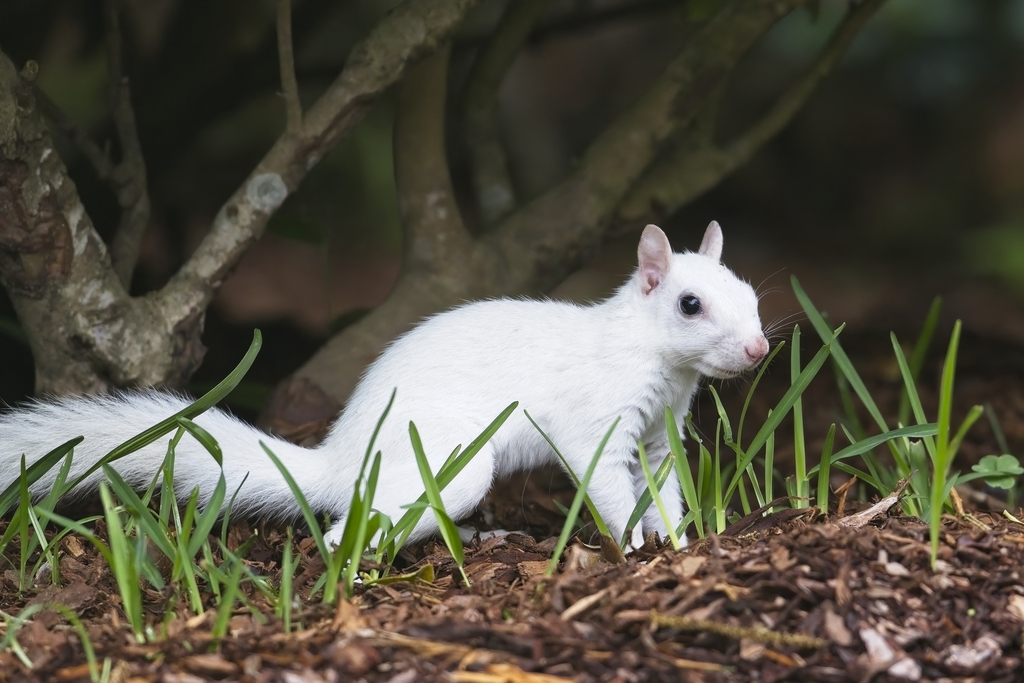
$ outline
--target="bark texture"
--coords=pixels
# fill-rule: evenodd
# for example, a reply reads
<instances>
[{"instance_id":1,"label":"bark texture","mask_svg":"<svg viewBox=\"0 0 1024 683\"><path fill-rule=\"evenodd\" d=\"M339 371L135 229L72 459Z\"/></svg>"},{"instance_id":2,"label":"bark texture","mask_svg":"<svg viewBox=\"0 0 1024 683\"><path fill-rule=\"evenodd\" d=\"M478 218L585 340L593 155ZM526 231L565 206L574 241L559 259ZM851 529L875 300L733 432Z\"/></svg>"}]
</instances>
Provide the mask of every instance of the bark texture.
<instances>
[{"instance_id":1,"label":"bark texture","mask_svg":"<svg viewBox=\"0 0 1024 683\"><path fill-rule=\"evenodd\" d=\"M110 250L100 238L55 148L43 112L48 110L52 122L68 129L67 121L32 87L37 67L31 61L20 73L10 59L0 51L0 278L9 293L34 354L37 392L55 394L101 392L116 386L181 385L198 366L205 352L200 340L205 312L216 290L250 244L261 236L271 215L326 152L361 118L369 104L403 76L407 69L440 47L476 0L406 1L394 9L351 53L342 72L305 114L299 107L292 69L287 15L279 39L289 126L221 209L204 241L164 288L143 297L130 297L127 290L149 208L127 82L120 77L120 39L115 2L106 3L112 107L124 158L116 165L80 132L71 134L103 177L113 183L124 214ZM278 11L283 15L290 9L284 1Z\"/></svg>"}]
</instances>

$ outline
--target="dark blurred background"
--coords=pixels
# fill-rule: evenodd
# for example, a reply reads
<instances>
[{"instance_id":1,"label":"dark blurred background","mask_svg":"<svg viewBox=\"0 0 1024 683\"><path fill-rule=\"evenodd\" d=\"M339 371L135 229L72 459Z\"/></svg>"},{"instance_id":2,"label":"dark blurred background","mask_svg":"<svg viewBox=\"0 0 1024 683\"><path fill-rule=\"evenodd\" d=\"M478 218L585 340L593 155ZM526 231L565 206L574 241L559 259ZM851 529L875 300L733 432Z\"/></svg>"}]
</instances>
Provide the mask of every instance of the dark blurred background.
<instances>
[{"instance_id":1,"label":"dark blurred background","mask_svg":"<svg viewBox=\"0 0 1024 683\"><path fill-rule=\"evenodd\" d=\"M726 262L769 294L763 302L765 322L798 311L788 284L793 273L831 317L863 333L892 329L913 335L934 295L946 296L945 323L962 316L969 334L996 344L1024 350L1024 0L889 0L863 30L841 65L818 89L792 123L744 168L664 222L676 248L695 248L706 222L717 218L726 230ZM153 217L132 289L139 294L162 284L201 238L218 208L279 134L283 124L275 48L274 3L266 0L127 0L123 20L125 59L149 172ZM391 130L394 103L389 95L376 103L364 121L313 171L223 287L206 323L207 359L191 386L196 392L223 376L242 355L256 326L264 330L265 344L235 409L254 411L272 386L301 364L339 325L383 299L398 272L401 238L392 171ZM589 141L638 96L684 42L698 2L639 0L613 2L566 0L554 20L540 21L501 89L501 120L520 196L536 195L567 173ZM0 5L0 47L18 64L32 58L40 64L38 84L68 115L100 141L111 137L100 2L96 0L4 0ZM781 21L756 47L731 80L720 126L724 135L741 129L765 110L784 87L805 70L847 6L845 2L821 0ZM351 46L373 27L394 1L295 1L294 24L298 77L304 98L310 101L337 75ZM620 282L635 257L636 232L609 241L591 267L569 279L555 294L582 299L598 297ZM32 394L32 364L9 304L0 293L0 398L11 403ZM72 145L58 136L59 149L98 228L107 231L117 224L117 203ZM455 41L450 79L464 79L472 56L503 9L503 3L487 0L475 11ZM457 134L448 141L456 192L467 192L468 177Z\"/></svg>"}]
</instances>

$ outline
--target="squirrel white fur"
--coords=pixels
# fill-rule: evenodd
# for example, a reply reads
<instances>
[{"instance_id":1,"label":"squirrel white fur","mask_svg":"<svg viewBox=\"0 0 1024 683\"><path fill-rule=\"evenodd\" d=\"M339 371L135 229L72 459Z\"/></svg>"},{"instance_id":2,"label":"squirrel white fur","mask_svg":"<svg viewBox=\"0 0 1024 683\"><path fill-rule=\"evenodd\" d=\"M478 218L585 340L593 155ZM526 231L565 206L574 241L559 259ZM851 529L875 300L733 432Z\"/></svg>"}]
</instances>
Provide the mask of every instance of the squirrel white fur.
<instances>
[{"instance_id":1,"label":"squirrel white fur","mask_svg":"<svg viewBox=\"0 0 1024 683\"><path fill-rule=\"evenodd\" d=\"M554 452L522 412L529 411L581 478L610 424L620 419L589 482L588 494L615 537L621 539L631 512L646 484L636 453L640 439L655 470L669 453L663 412L668 405L680 421L686 415L702 377L731 378L754 368L767 355L768 343L762 331L754 290L720 263L723 240L719 224L710 223L698 252L673 253L664 232L650 224L641 235L636 273L607 300L588 306L552 301L500 299L466 304L428 319L392 343L368 369L321 446L307 449L273 437L215 408L195 419L220 443L228 495L243 484L234 502L234 511L276 517L296 516L300 512L289 487L259 444L264 441L291 473L314 510L330 513L333 523L326 538L338 543L362 458L376 424L396 388L395 401L373 447L382 453L380 480L372 506L395 520L424 492L407 429L414 421L435 474L456 445L470 443L510 402L519 401L519 408L441 494L448 513L456 521L472 512L498 478L515 471L558 462ZM0 490L18 478L22 453L29 465L60 443L83 434L86 439L74 449L72 478L126 439L187 406L186 399L157 391L134 391L115 395L65 398L37 403L0 415ZM209 500L221 470L199 443L187 434L175 449L175 489L185 496L198 486L202 504ZM112 465L133 486L146 487L165 458L165 441L154 443ZM630 545L636 549L650 530L666 535L665 523L653 505L631 532ZM674 525L684 516L679 484L673 471L661 492ZM423 539L438 529L435 516L426 511L409 540ZM55 480L56 467L32 486L32 495L43 496ZM93 490L103 476L98 470L81 487Z\"/></svg>"}]
</instances>

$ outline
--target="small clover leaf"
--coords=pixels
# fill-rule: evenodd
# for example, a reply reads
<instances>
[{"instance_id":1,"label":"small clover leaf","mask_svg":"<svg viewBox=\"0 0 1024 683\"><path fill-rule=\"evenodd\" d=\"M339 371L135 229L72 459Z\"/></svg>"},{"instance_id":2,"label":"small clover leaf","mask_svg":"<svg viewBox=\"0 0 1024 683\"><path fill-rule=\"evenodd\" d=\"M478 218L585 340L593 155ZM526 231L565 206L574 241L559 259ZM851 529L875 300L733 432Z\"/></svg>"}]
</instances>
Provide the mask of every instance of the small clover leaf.
<instances>
[{"instance_id":1,"label":"small clover leaf","mask_svg":"<svg viewBox=\"0 0 1024 683\"><path fill-rule=\"evenodd\" d=\"M1016 478L1024 474L1024 470L1015 456L1007 454L1000 455L985 455L976 465L972 466L972 470L980 475L988 485L999 488L1006 489L1012 488L1016 482Z\"/></svg>"}]
</instances>

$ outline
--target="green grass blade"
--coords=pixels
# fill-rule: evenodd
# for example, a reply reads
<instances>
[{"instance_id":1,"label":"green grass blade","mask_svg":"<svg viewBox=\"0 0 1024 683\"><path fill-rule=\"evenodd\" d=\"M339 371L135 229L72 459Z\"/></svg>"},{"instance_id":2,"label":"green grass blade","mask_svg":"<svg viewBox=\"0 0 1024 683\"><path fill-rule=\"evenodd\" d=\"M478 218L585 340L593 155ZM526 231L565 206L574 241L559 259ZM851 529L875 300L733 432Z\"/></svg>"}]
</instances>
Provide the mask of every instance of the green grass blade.
<instances>
[{"instance_id":1,"label":"green grass blade","mask_svg":"<svg viewBox=\"0 0 1024 683\"><path fill-rule=\"evenodd\" d=\"M796 496L793 507L802 508L809 506L809 480L807 474L805 438L801 397L797 395L792 408L793 416L794 440L794 456ZM799 376L801 362L800 355L800 330L799 325L795 325L792 332L791 361L791 383L796 382Z\"/></svg>"},{"instance_id":2,"label":"green grass blade","mask_svg":"<svg viewBox=\"0 0 1024 683\"><path fill-rule=\"evenodd\" d=\"M950 437L952 404L956 362L962 322L958 320L954 325L943 368L940 386L939 405L937 420L936 449L933 465L933 478L930 499L930 520L931 565L934 572L937 562L942 509L946 493L946 482L952 457Z\"/></svg>"},{"instance_id":3,"label":"green grass blade","mask_svg":"<svg viewBox=\"0 0 1024 683\"><path fill-rule=\"evenodd\" d=\"M791 275L791 283L796 296L813 326L821 338L823 342L832 344L832 356L849 382L851 386L881 430L887 432L888 426L878 407L840 344L836 342L833 331L801 287L796 277Z\"/></svg>"},{"instance_id":4,"label":"green grass blade","mask_svg":"<svg viewBox=\"0 0 1024 683\"><path fill-rule=\"evenodd\" d=\"M220 446L213 436L202 427L186 417L183 416L178 418L177 423L194 437L214 459L220 467L223 467L223 455Z\"/></svg>"},{"instance_id":5,"label":"green grass blade","mask_svg":"<svg viewBox=\"0 0 1024 683\"><path fill-rule=\"evenodd\" d=\"M375 534L376 530L370 531L370 521L372 514L372 502L375 494L381 456L379 451L373 460L369 481L365 478L367 465L370 461L374 446L384 423L393 406L398 390L394 388L384 409L376 424L364 455L353 491L341 539L331 558L327 572L323 577L323 602L334 603L339 577L343 582L346 597L351 596L359 568L359 563L368 543L367 539Z\"/></svg>"},{"instance_id":6,"label":"green grass blade","mask_svg":"<svg viewBox=\"0 0 1024 683\"><path fill-rule=\"evenodd\" d=\"M343 575L346 597L351 596L359 568L360 559L372 534L369 529L372 504L378 481L382 454L378 452L372 462L365 487L361 487L362 476L356 489L362 489L358 496L353 495L353 507L359 510L350 509L343 538L344 542L338 552L347 560ZM325 590L325 602L327 594Z\"/></svg>"},{"instance_id":7,"label":"green grass blade","mask_svg":"<svg viewBox=\"0 0 1024 683\"><path fill-rule=\"evenodd\" d=\"M172 569L172 580L177 581L183 581L190 601L193 613L197 615L203 612L202 596L200 592L192 559L187 553L187 546L189 534L180 534L175 537L176 552ZM190 499L190 506L193 510L196 504L198 489L193 489L193 493ZM145 548L141 547L136 556L141 559L145 557ZM191 529L191 519L187 528ZM193 516L186 514L187 518Z\"/></svg>"},{"instance_id":8,"label":"green grass blade","mask_svg":"<svg viewBox=\"0 0 1024 683\"><path fill-rule=\"evenodd\" d=\"M685 514L680 524L676 529L676 532L678 536L682 537L690 524L695 523L697 515L692 509ZM699 538L705 538L702 534Z\"/></svg>"},{"instance_id":9,"label":"green grass blade","mask_svg":"<svg viewBox=\"0 0 1024 683\"><path fill-rule=\"evenodd\" d=\"M650 488L650 484L648 481L648 488L643 491L639 499L631 512L629 519L627 523L627 528L632 528L643 516L654 500ZM663 460L658 469L653 475L654 481L659 493L667 480L674 463L675 457L671 452L667 457Z\"/></svg>"},{"instance_id":10,"label":"green grass blade","mask_svg":"<svg viewBox=\"0 0 1024 683\"><path fill-rule=\"evenodd\" d=\"M222 471L213 493L202 514L196 519L195 528L190 537L187 549L189 558L196 557L203 543L207 541L220 514L221 507L226 494L226 483Z\"/></svg>"},{"instance_id":11,"label":"green grass blade","mask_svg":"<svg viewBox=\"0 0 1024 683\"><path fill-rule=\"evenodd\" d=\"M787 343L783 340L778 343L775 348L771 350L767 357L761 364L756 375L747 392L741 412L736 434L736 441L738 446L742 447L742 441L745 421L751 399L764 374L777 354L780 353ZM769 495L768 500L772 500Z\"/></svg>"},{"instance_id":12,"label":"green grass blade","mask_svg":"<svg viewBox=\"0 0 1024 683\"><path fill-rule=\"evenodd\" d=\"M695 525L699 538L704 538L703 527L703 521L701 515L701 497L693 476L674 414L670 407L665 408L665 421L670 452L674 457L674 464L686 509L693 512ZM696 435L689 413L685 417L686 426ZM703 447L698 436L693 436L694 440L698 445L698 463L700 458L699 451Z\"/></svg>"},{"instance_id":13,"label":"green grass blade","mask_svg":"<svg viewBox=\"0 0 1024 683\"><path fill-rule=\"evenodd\" d=\"M717 391L713 385L707 385L715 402L718 415L724 431L724 444L735 452L737 468L743 457L743 452L738 443L734 441L730 419ZM741 475L737 487L740 499L740 503L744 514L749 514L751 507L743 478ZM755 496L760 497L760 492L753 477L752 463L746 468L755 487Z\"/></svg>"},{"instance_id":14,"label":"green grass blade","mask_svg":"<svg viewBox=\"0 0 1024 683\"><path fill-rule=\"evenodd\" d=\"M617 417L602 439L591 461L571 504L570 509L556 545L551 559L545 572L546 577L551 577L557 568L559 560L564 550L579 512L587 486L607 443L621 419Z\"/></svg>"},{"instance_id":15,"label":"green grass blade","mask_svg":"<svg viewBox=\"0 0 1024 683\"><path fill-rule=\"evenodd\" d=\"M310 530L325 565L330 566L331 560L331 553L326 544L323 533L320 527L320 523L294 478L280 460L262 440L259 444L281 474L296 500L302 515Z\"/></svg>"},{"instance_id":16,"label":"green grass blade","mask_svg":"<svg viewBox=\"0 0 1024 683\"><path fill-rule=\"evenodd\" d=\"M72 451L83 439L83 437L76 437L55 448L26 469L24 479L29 487ZM6 487L0 495L0 516L5 515L20 499L21 478Z\"/></svg>"},{"instance_id":17,"label":"green grass blade","mask_svg":"<svg viewBox=\"0 0 1024 683\"><path fill-rule=\"evenodd\" d=\"M440 534L451 554L462 577L464 584L468 587L471 583L465 571L464 564L464 547L457 527L454 522L443 507L438 508L431 506L438 524Z\"/></svg>"},{"instance_id":18,"label":"green grass blade","mask_svg":"<svg viewBox=\"0 0 1024 683\"><path fill-rule=\"evenodd\" d=\"M580 480L558 448L550 438L525 409L524 414L549 445L561 462L565 472L569 475L578 490L580 486ZM611 538L611 534L606 524L588 495L584 495L584 501L591 515L600 534Z\"/></svg>"},{"instance_id":19,"label":"green grass blade","mask_svg":"<svg viewBox=\"0 0 1024 683\"><path fill-rule=\"evenodd\" d=\"M668 431L668 439L671 451L676 455L675 464L677 473L682 489L684 501L688 510L694 513L694 523L699 538L705 538L702 509L705 500L703 486L705 467L705 455L710 458L692 422L691 416L687 414L685 418L685 423L691 437L698 446L698 474L696 482L693 478L691 469L684 450L681 438L673 412L670 408L666 408L666 423Z\"/></svg>"},{"instance_id":20,"label":"green grass blade","mask_svg":"<svg viewBox=\"0 0 1024 683\"><path fill-rule=\"evenodd\" d=\"M422 481L424 485L428 504L433 509L440 533L446 545L453 556L467 586L469 581L465 574L463 567L464 558L463 545L457 529L446 511L440 492L437 480L432 472L419 435L414 423L410 421L409 426L410 439Z\"/></svg>"},{"instance_id":21,"label":"green grass blade","mask_svg":"<svg viewBox=\"0 0 1024 683\"><path fill-rule=\"evenodd\" d=\"M26 457L22 455L20 463L20 473L19 482L21 483L19 495L19 507L17 513L17 524L11 524L18 529L20 544L19 567L19 591L24 591L28 586L26 572L29 556L34 548L30 544L30 536L29 531L30 527L29 512L31 508L31 500L26 475Z\"/></svg>"},{"instance_id":22,"label":"green grass blade","mask_svg":"<svg viewBox=\"0 0 1024 683\"><path fill-rule=\"evenodd\" d=\"M931 305L912 353L909 368L911 380L910 385L914 385L919 377L937 325L942 305L942 297L936 297ZM897 416L899 424L907 424L909 416L910 402L910 397L906 391L901 393Z\"/></svg>"},{"instance_id":23,"label":"green grass blade","mask_svg":"<svg viewBox=\"0 0 1024 683\"><path fill-rule=\"evenodd\" d=\"M764 469L764 495L766 501L774 501L774 460L775 436L772 432L766 440L765 444ZM769 514L774 510L771 508L766 512ZM771 414L771 410L769 410L768 417L770 418Z\"/></svg>"},{"instance_id":24,"label":"green grass blade","mask_svg":"<svg viewBox=\"0 0 1024 683\"><path fill-rule=\"evenodd\" d=\"M721 447L720 442L722 423L720 419L716 426L713 462L713 483L715 526L715 533L720 534L727 528L726 517L725 501L731 498L731 490L729 495L723 496L723 481L721 463ZM743 470L737 469L737 480Z\"/></svg>"},{"instance_id":25,"label":"green grass blade","mask_svg":"<svg viewBox=\"0 0 1024 683\"><path fill-rule=\"evenodd\" d=\"M46 495L36 506L54 510L60 498L67 490L66 484L73 461L73 450L61 461L61 465L59 469L53 485Z\"/></svg>"},{"instance_id":26,"label":"green grass blade","mask_svg":"<svg viewBox=\"0 0 1024 683\"><path fill-rule=\"evenodd\" d=\"M287 530L287 536L283 551L279 596L276 607L277 616L282 620L284 633L291 633L291 621L293 597L292 582L296 563L293 559L293 538L291 526Z\"/></svg>"},{"instance_id":27,"label":"green grass blade","mask_svg":"<svg viewBox=\"0 0 1024 683\"><path fill-rule=\"evenodd\" d=\"M175 559L176 551L168 535L169 531L160 525L137 494L111 466L104 466L103 471L113 492L121 502L124 508L149 540L171 561Z\"/></svg>"},{"instance_id":28,"label":"green grass blade","mask_svg":"<svg viewBox=\"0 0 1024 683\"><path fill-rule=\"evenodd\" d=\"M163 524L169 529L174 522L179 528L178 510L174 479L174 473L176 449L185 432L183 427L179 426L173 437L169 440L167 449L161 469L163 484L160 490L159 517ZM151 495L155 487L155 482L147 492L147 496Z\"/></svg>"},{"instance_id":29,"label":"green grass blade","mask_svg":"<svg viewBox=\"0 0 1024 683\"><path fill-rule=\"evenodd\" d=\"M698 477L697 481L698 485L699 497L702 506L707 513L708 503L712 496L713 480L712 473L712 457L709 449L699 441L698 466ZM691 429L691 434L696 430ZM688 429L690 425L688 421Z\"/></svg>"},{"instance_id":30,"label":"green grass blade","mask_svg":"<svg viewBox=\"0 0 1024 683\"><path fill-rule=\"evenodd\" d=\"M179 419L184 417L191 419L206 411L227 396L237 385L251 366L262 344L262 336L260 330L254 330L253 340L247 352L236 368L210 391L180 411L122 443L72 482L70 489L75 487L104 465L126 456L150 444L180 426ZM0 507L3 501L0 496Z\"/></svg>"},{"instance_id":31,"label":"green grass blade","mask_svg":"<svg viewBox=\"0 0 1024 683\"><path fill-rule=\"evenodd\" d=\"M969 430L980 417L984 410L981 405L975 405L970 409L950 443L950 461L954 458L964 437Z\"/></svg>"},{"instance_id":32,"label":"green grass blade","mask_svg":"<svg viewBox=\"0 0 1024 683\"><path fill-rule=\"evenodd\" d=\"M241 561L236 561L229 576L225 582L225 586L220 599L211 633L215 642L219 641L227 635L234 604L239 591L244 566Z\"/></svg>"},{"instance_id":33,"label":"green grass blade","mask_svg":"<svg viewBox=\"0 0 1024 683\"><path fill-rule=\"evenodd\" d=\"M142 598L138 575L135 570L135 561L133 550L124 533L122 523L109 489L105 482L101 482L99 488L110 543L111 569L118 586L124 610L137 641L144 642L144 623L142 613Z\"/></svg>"},{"instance_id":34,"label":"green grass blade","mask_svg":"<svg viewBox=\"0 0 1024 683\"><path fill-rule=\"evenodd\" d=\"M933 423L920 425L914 425L893 430L861 440L844 448L833 455L831 459L832 463L854 457L882 445L888 441L903 437L916 439L936 435L937 425ZM819 466L815 466L808 471L808 476L817 474Z\"/></svg>"},{"instance_id":35,"label":"green grass blade","mask_svg":"<svg viewBox=\"0 0 1024 683\"><path fill-rule=\"evenodd\" d=\"M739 464L724 496L725 500L730 500L738 484L739 475L747 468L766 441L769 435L773 433L808 386L832 351L834 344L842 330L844 326L839 326L832 337L815 355L799 374L766 419L764 423L752 440L743 457L743 461Z\"/></svg>"},{"instance_id":36,"label":"green grass blade","mask_svg":"<svg viewBox=\"0 0 1024 683\"><path fill-rule=\"evenodd\" d=\"M518 402L513 402L493 420L465 450L453 453L438 472L436 478L439 487L442 491L465 467L478 452L490 439L518 407ZM392 528L381 545L401 547L413 530L423 513L424 508L414 504ZM426 504L425 493L415 503Z\"/></svg>"},{"instance_id":37,"label":"green grass blade","mask_svg":"<svg viewBox=\"0 0 1024 683\"><path fill-rule=\"evenodd\" d=\"M901 418L901 424L907 424L906 420L909 416L909 410L912 412L918 424L928 423L916 386L916 378L912 368L905 358L900 344L895 334L890 332L890 338L904 384L901 400L906 402L908 406L906 417ZM925 437L924 442L927 451L933 458L935 450L935 441L930 437Z\"/></svg>"},{"instance_id":38,"label":"green grass blade","mask_svg":"<svg viewBox=\"0 0 1024 683\"><path fill-rule=\"evenodd\" d=\"M664 484L664 480L659 484L652 473L642 441L638 441L638 455L647 485L647 490L651 495L655 505L664 522L674 549L678 550L681 546L678 536L675 531L675 526L666 509L660 493L660 487ZM675 457L670 453L658 470L664 469L667 477L668 470L666 466L670 466L669 459Z\"/></svg>"},{"instance_id":39,"label":"green grass blade","mask_svg":"<svg viewBox=\"0 0 1024 683\"><path fill-rule=\"evenodd\" d=\"M830 489L829 482L832 453L836 429L835 423L832 423L826 436L818 471L816 503L822 514L828 514L828 502Z\"/></svg>"},{"instance_id":40,"label":"green grass blade","mask_svg":"<svg viewBox=\"0 0 1024 683\"><path fill-rule=\"evenodd\" d=\"M730 420L717 391L713 385L709 384L708 388L716 405L716 410L722 425L724 440L724 445L734 448L736 444L733 438L733 433Z\"/></svg>"}]
</instances>

